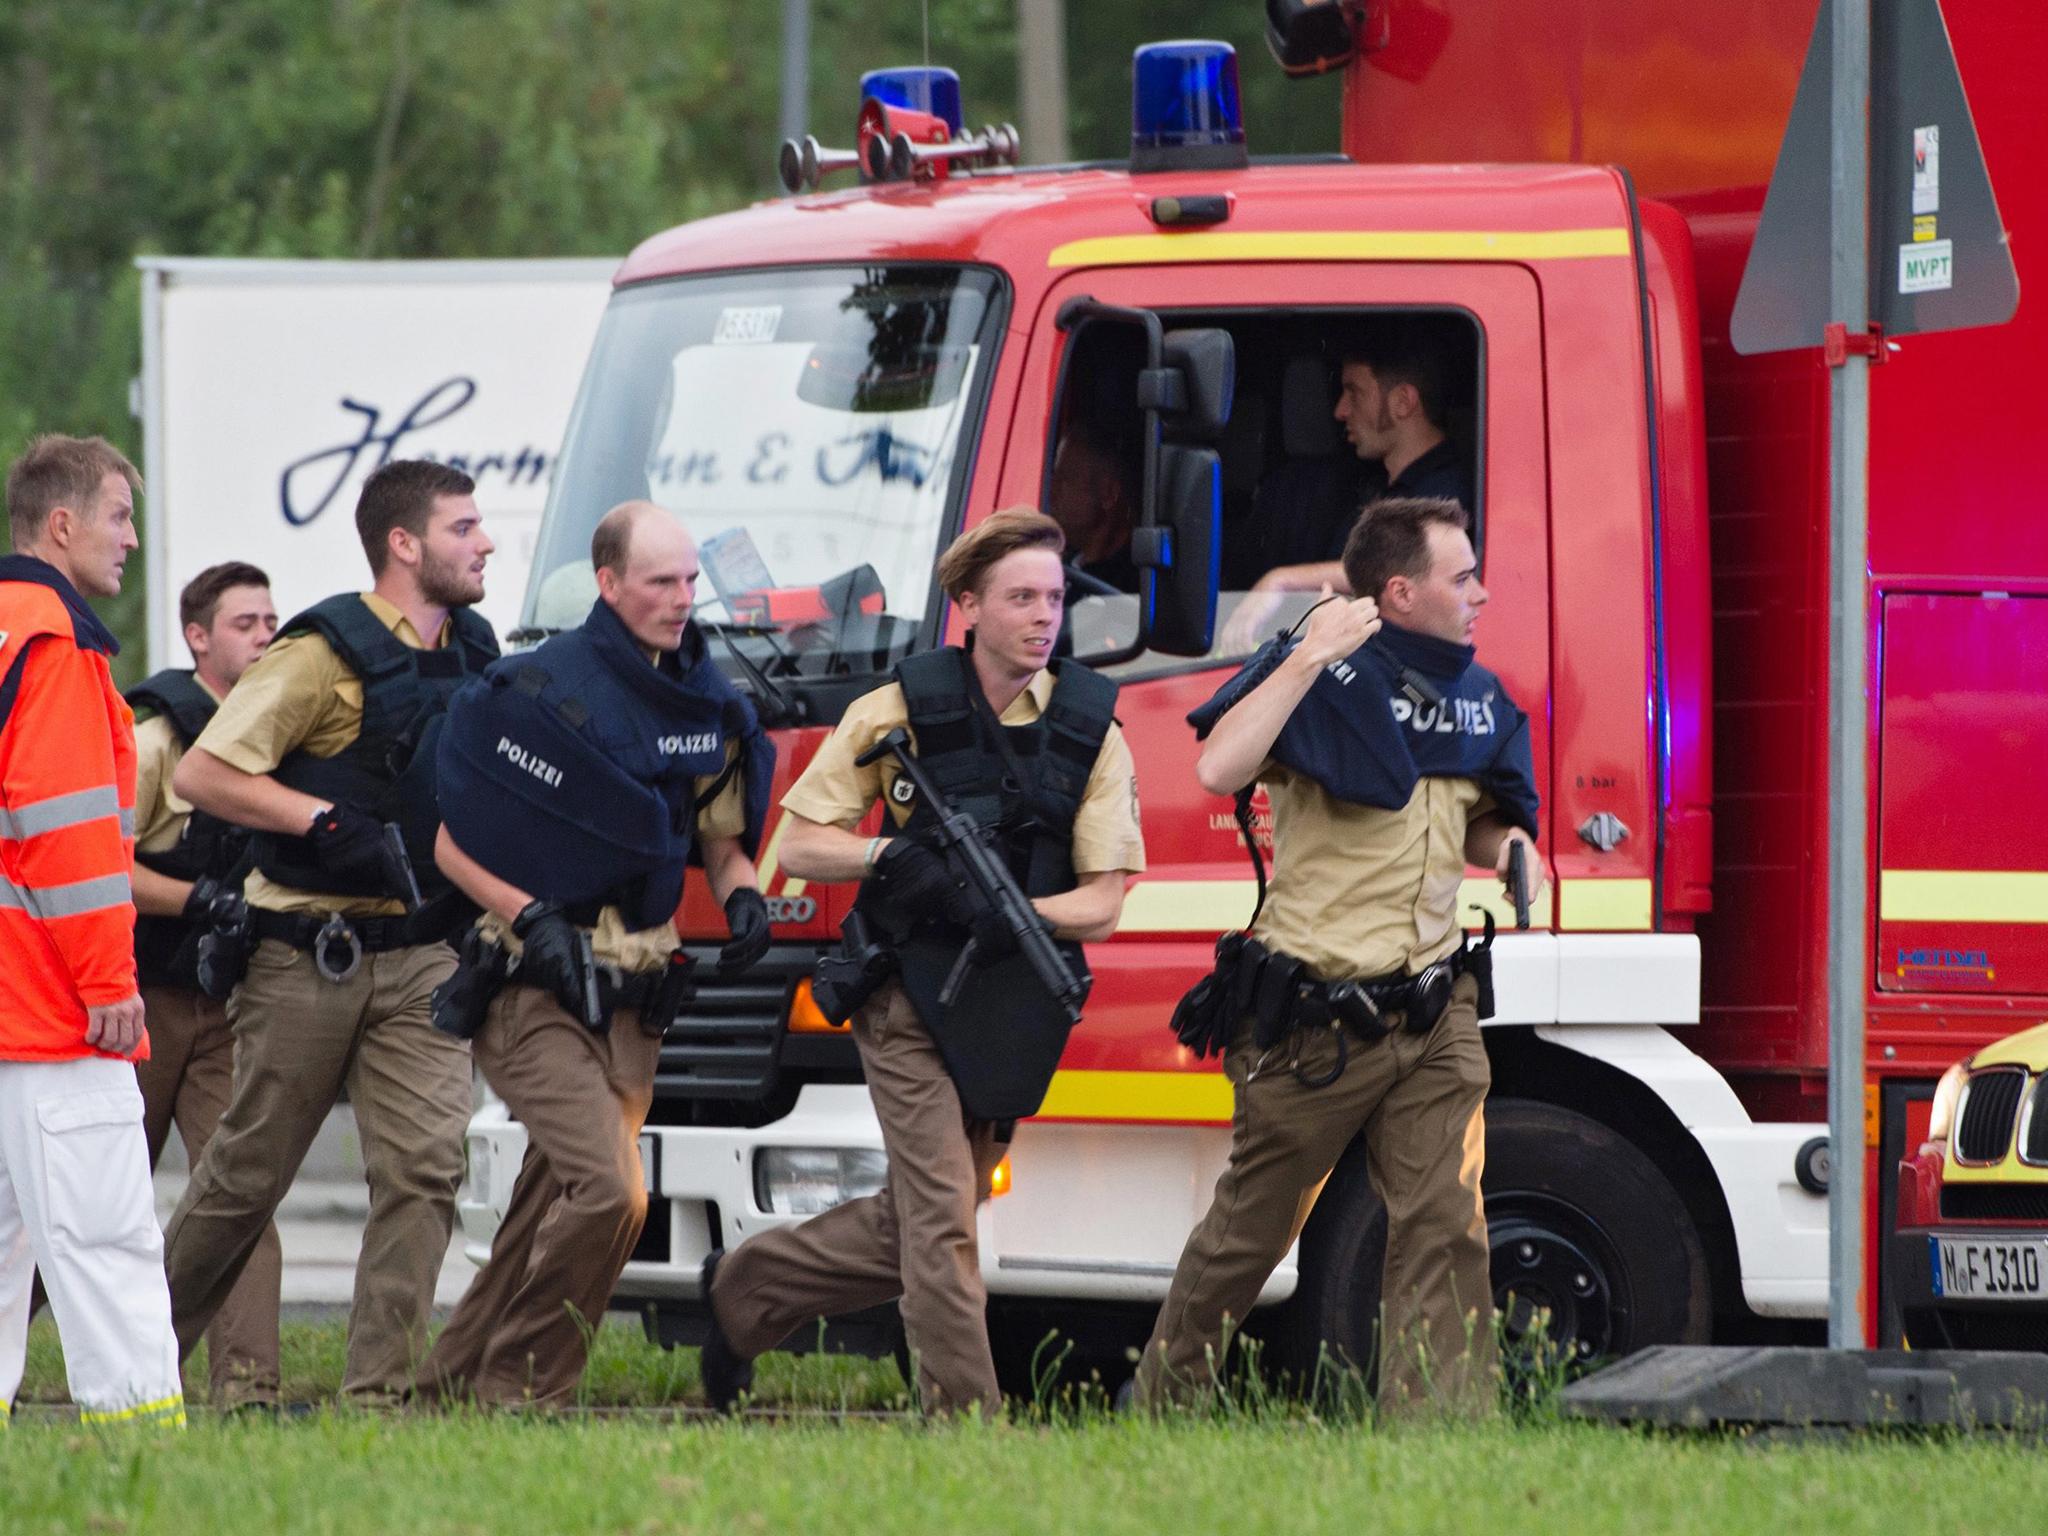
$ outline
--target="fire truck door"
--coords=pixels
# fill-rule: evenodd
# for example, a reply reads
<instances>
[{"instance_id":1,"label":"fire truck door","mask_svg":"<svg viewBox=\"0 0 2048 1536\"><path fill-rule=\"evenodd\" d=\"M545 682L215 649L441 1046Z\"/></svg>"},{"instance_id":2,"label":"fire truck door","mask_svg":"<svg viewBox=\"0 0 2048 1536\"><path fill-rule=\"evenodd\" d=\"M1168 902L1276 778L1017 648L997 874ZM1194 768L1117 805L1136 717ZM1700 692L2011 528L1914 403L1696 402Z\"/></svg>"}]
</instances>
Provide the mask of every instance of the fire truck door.
<instances>
[{"instance_id":1,"label":"fire truck door","mask_svg":"<svg viewBox=\"0 0 2048 1536\"><path fill-rule=\"evenodd\" d=\"M984 1260L1007 1287L1156 1299L1207 1197L1227 1146L1230 1093L1212 1063L1192 1063L1166 1026L1175 1001L1210 964L1212 939L1249 918L1253 883L1227 800L1204 793L1191 772L1195 744L1183 717L1233 671L1242 654L1222 644L1205 660L1147 654L1113 670L1123 683L1117 712L1135 759L1149 868L1130 888L1116 937L1089 950L1097 984L1040 1117L1017 1130L1015 1188L988 1208ZM1084 269L1053 285L1033 314L1018 413L1002 466L996 504L1045 505L1061 416L1064 362L1083 341L1053 323L1062 304L1076 295L1159 312L1166 326L1226 326L1236 339L1237 394L1223 443L1225 491L1272 473L1285 458L1275 387L1290 360L1276 351L1290 344L1322 357L1345 325L1427 312L1469 348L1473 394L1465 427L1479 485L1483 579L1491 594L1478 634L1479 653L1533 718L1536 773L1546 803L1551 795L1549 549L1543 365L1537 282L1527 268L1504 263L1188 264ZM1497 972L1501 1022L1554 1022L1558 1003L1557 940L1549 931L1506 942ZM1488 900L1513 923L1490 872L1468 871L1463 901ZM1282 1295L1293 1280L1291 1258L1273 1280ZM1548 899L1533 913L1533 927L1551 928ZM1335 407L1335 358L1324 408ZM1333 433L1329 452L1340 457L1348 446Z\"/></svg>"},{"instance_id":2,"label":"fire truck door","mask_svg":"<svg viewBox=\"0 0 2048 1536\"><path fill-rule=\"evenodd\" d=\"M1478 631L1478 651L1532 718L1538 789L1550 804L1550 553L1539 294L1532 272L1516 264L1335 263L1199 264L1084 269L1053 285L1035 315L1018 416L1002 468L997 504L1047 505L1061 412L1083 386L1064 366L1078 339L1053 323L1062 303L1083 293L1114 305L1157 310L1166 325L1223 325L1236 334L1237 396L1222 446L1226 492L1225 563L1231 559L1230 487L1254 487L1286 463L1281 377L1303 339L1327 362L1334 408L1338 340L1346 323L1367 326L1403 315L1430 315L1450 344L1465 346L1473 395L1452 421L1458 445L1473 453L1482 577L1491 597ZM1222 643L1239 593L1225 589L1211 665L1151 654L1117 670L1125 685L1118 709L1136 757L1154 879L1244 879L1244 856L1224 806L1196 787L1190 768L1191 739L1181 717L1213 692L1238 656ZM1467 899L1495 898L1495 914L1513 924L1497 884L1474 874ZM1218 909L1209 933L1242 923L1245 913ZM1551 926L1548 895L1533 914L1533 927ZM1350 450L1333 427L1330 452L1340 457ZM1153 904L1138 898L1128 916L1143 920ZM1118 938L1145 933L1128 922Z\"/></svg>"},{"instance_id":3,"label":"fire truck door","mask_svg":"<svg viewBox=\"0 0 2048 1536\"><path fill-rule=\"evenodd\" d=\"M2040 808L2043 742L2048 742L2048 597L1987 594L1887 594L1883 604L1880 741L1877 984L1880 990L1907 993L2048 994L2048 838Z\"/></svg>"}]
</instances>

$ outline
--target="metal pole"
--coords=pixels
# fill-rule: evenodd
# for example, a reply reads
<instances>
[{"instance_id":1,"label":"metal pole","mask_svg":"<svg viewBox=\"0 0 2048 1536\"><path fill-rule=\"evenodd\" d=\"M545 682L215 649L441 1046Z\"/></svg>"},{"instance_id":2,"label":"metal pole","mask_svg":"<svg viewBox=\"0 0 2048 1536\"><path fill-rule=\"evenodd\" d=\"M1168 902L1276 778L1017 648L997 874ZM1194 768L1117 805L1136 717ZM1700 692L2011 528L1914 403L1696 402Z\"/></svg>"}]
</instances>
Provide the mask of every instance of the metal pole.
<instances>
[{"instance_id":1,"label":"metal pole","mask_svg":"<svg viewBox=\"0 0 2048 1536\"><path fill-rule=\"evenodd\" d=\"M1018 0L1018 32L1019 111L1023 154L1033 163L1054 164L1071 160L1068 120L1065 38L1065 0Z\"/></svg>"},{"instance_id":2,"label":"metal pole","mask_svg":"<svg viewBox=\"0 0 2048 1536\"><path fill-rule=\"evenodd\" d=\"M1859 1349L1866 1345L1863 1299L1866 1222L1864 1188L1865 997L1870 980L1867 851L1867 683L1868 359L1853 350L1831 373L1829 776L1828 964L1830 1177L1830 1348ZM1831 206L1830 313L1854 339L1867 335L1870 303L1868 217L1871 0L1832 0Z\"/></svg>"},{"instance_id":3,"label":"metal pole","mask_svg":"<svg viewBox=\"0 0 2048 1536\"><path fill-rule=\"evenodd\" d=\"M779 140L801 140L807 131L808 87L810 44L810 0L783 0L782 55Z\"/></svg>"}]
</instances>

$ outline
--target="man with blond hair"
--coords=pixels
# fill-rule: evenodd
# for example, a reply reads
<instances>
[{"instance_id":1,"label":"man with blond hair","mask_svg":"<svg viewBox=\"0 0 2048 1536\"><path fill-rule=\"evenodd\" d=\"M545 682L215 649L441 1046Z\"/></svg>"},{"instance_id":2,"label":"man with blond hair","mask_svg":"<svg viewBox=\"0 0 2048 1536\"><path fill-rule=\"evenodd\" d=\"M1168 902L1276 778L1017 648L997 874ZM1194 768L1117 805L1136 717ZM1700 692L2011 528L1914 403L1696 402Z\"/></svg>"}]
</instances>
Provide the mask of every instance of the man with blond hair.
<instances>
[{"instance_id":1,"label":"man with blond hair","mask_svg":"<svg viewBox=\"0 0 2048 1536\"><path fill-rule=\"evenodd\" d=\"M956 1050L932 997L916 998L909 977L960 953L972 937L983 963L1016 962L1015 942L931 837L938 817L891 760L871 753L892 731L909 730L921 768L952 800L951 808L989 829L1037 914L1080 972L1078 942L1108 938L1121 914L1126 875L1145 868L1132 757L1113 716L1116 685L1072 660L1049 672L1067 582L1060 525L1032 508L1000 510L956 540L938 561L937 580L964 620L967 640L900 663L896 682L857 699L783 801L782 866L807 881L862 881L859 907L897 951L898 970L852 1014L852 1029L889 1160L883 1190L709 1257L701 1284L712 1327L702 1364L707 1398L724 1409L749 1385L752 1358L819 1320L898 1300L926 1412L997 1411L1001 1400L986 1325L975 1216L1009 1140L1009 1121L978 1107L997 1087ZM1065 1031L1017 1031L1005 1051L1032 1060L994 1063L1004 1099L1035 1108L1050 1081ZM864 839L855 830L878 801L886 808L883 835Z\"/></svg>"},{"instance_id":2,"label":"man with blond hair","mask_svg":"<svg viewBox=\"0 0 2048 1536\"><path fill-rule=\"evenodd\" d=\"M37 437L8 472L5 495L14 553L0 559L0 1421L7 1417L23 1372L32 1274L43 1275L63 1346L70 1391L84 1421L185 1422L135 1062L150 1051L133 950L134 913L128 872L133 845L136 756L131 713L115 688L109 663L120 647L85 600L118 594L127 555L138 546L132 511L141 480L127 459L101 438Z\"/></svg>"}]
</instances>

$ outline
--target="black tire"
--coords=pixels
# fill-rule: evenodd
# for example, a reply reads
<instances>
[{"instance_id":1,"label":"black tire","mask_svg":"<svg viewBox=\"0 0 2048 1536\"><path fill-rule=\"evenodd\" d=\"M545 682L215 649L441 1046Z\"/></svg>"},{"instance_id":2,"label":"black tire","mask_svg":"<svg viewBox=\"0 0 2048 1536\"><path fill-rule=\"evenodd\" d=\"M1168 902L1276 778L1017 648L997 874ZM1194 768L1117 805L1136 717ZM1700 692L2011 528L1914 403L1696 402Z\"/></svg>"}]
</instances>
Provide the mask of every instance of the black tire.
<instances>
[{"instance_id":1,"label":"black tire","mask_svg":"<svg viewBox=\"0 0 2048 1536\"><path fill-rule=\"evenodd\" d=\"M1652 1161L1618 1133L1573 1110L1506 1097L1487 1103L1486 1190L1494 1296L1511 1356L1519 1342L1534 1351L1537 1316L1547 1313L1547 1357L1580 1367L1662 1343L1701 1343L1710 1337L1712 1314L1709 1274L1702 1242L1683 1200ZM1387 1228L1385 1209L1371 1185L1363 1141L1353 1144L1333 1173L1302 1236L1299 1288L1272 1331L1275 1362L1302 1381L1314 1367L1320 1346L1372 1376Z\"/></svg>"}]
</instances>

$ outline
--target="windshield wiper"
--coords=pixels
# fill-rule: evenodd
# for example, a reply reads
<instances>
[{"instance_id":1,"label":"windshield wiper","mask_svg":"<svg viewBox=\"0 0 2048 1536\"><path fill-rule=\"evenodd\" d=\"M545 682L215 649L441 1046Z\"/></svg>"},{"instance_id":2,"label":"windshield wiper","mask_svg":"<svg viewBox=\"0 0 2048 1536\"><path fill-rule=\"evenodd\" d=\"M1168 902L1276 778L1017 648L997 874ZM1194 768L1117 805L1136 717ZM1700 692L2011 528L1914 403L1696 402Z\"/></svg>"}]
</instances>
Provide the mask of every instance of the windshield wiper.
<instances>
[{"instance_id":1,"label":"windshield wiper","mask_svg":"<svg viewBox=\"0 0 2048 1536\"><path fill-rule=\"evenodd\" d=\"M699 627L708 630L723 642L729 654L744 671L755 686L757 702L773 704L772 717L764 720L763 724L770 727L803 723L807 712L801 699L786 692L755 662L744 654L732 637L734 631L753 636L771 636L779 642L779 632L770 627L700 620Z\"/></svg>"}]
</instances>

